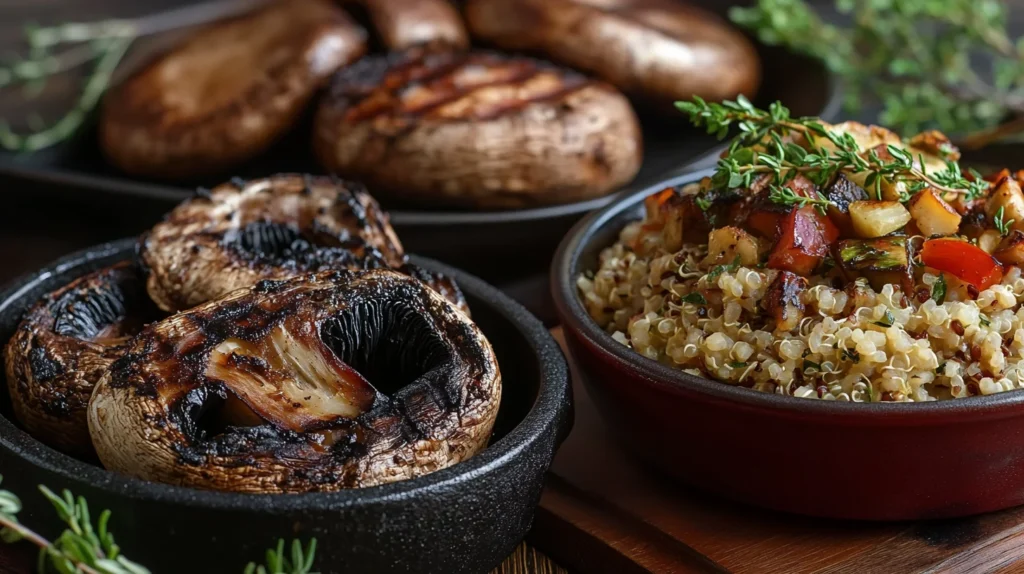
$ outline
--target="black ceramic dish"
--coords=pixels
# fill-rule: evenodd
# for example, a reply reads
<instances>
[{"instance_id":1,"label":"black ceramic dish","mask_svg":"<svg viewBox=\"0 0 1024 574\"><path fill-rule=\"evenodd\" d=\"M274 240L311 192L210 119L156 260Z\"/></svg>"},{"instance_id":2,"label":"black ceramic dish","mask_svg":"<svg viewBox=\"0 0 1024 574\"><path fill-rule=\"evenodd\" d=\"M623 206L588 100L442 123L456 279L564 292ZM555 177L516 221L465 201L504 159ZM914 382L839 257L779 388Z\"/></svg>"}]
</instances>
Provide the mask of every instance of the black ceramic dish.
<instances>
[{"instance_id":1,"label":"black ceramic dish","mask_svg":"<svg viewBox=\"0 0 1024 574\"><path fill-rule=\"evenodd\" d=\"M420 253L466 269L493 282L545 272L551 256L563 235L582 215L610 202L610 197L570 204L513 211L438 211L383 201L401 238ZM102 195L122 206L139 205L158 214L191 194L195 186L131 179L103 161L94 128L85 130L62 146L24 157L0 152L0 180L23 187L31 184L35 202L63 201L86 192L92 202ZM763 107L776 100L782 100L797 115L819 115L829 122L838 114L840 101L834 81L819 62L776 48L757 44L764 68L763 83L754 102ZM723 147L717 139L689 125L681 115L667 115L640 110L644 133L645 161L632 189L638 189L673 171L692 164L708 165ZM310 156L310 123L308 119L271 150L229 176L260 177L277 172L322 173ZM190 183L211 186L227 178L222 177ZM141 231L130 228L125 234Z\"/></svg>"},{"instance_id":2,"label":"black ceramic dish","mask_svg":"<svg viewBox=\"0 0 1024 574\"><path fill-rule=\"evenodd\" d=\"M50 533L58 529L52 509L36 490L38 483L85 496L95 514L106 508L112 510L111 528L127 555L151 568L154 573L239 572L247 561L261 559L264 550L281 538L318 538L317 571L362 573L395 572L452 573L486 572L507 556L527 532L539 499L544 475L557 448L572 426L571 399L565 360L545 328L519 305L477 278L426 259L414 258L415 263L450 274L462 286L477 322L494 347L503 376L503 398L492 444L475 458L424 477L378 487L324 494L254 495L201 491L127 478L63 455L41 444L11 422L8 395L0 392L0 467L4 487L20 494L25 505L21 520ZM134 240L121 240L74 253L10 284L0 296L0 341L6 342L26 308L45 293L86 273L132 256Z\"/></svg>"}]
</instances>

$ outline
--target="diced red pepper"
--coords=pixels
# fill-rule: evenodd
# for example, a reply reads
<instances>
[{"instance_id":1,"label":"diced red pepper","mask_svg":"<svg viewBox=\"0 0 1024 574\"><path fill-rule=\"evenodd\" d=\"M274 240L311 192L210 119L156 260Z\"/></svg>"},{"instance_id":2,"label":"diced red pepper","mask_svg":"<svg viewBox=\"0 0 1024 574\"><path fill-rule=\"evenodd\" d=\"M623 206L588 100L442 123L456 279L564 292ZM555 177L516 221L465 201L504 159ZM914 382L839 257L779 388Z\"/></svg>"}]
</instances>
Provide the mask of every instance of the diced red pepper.
<instances>
[{"instance_id":1,"label":"diced red pepper","mask_svg":"<svg viewBox=\"0 0 1024 574\"><path fill-rule=\"evenodd\" d=\"M999 282L1003 276L1003 269L997 260L980 248L968 242L951 238L930 239L924 243L921 252L921 259L924 264L937 270L949 273L981 290L985 289Z\"/></svg>"},{"instance_id":2,"label":"diced red pepper","mask_svg":"<svg viewBox=\"0 0 1024 574\"><path fill-rule=\"evenodd\" d=\"M829 251L829 246L838 238L839 232L827 217L821 215L811 205L800 208L795 208L781 221L779 238L769 257L767 265L770 268L789 271L802 276L810 275Z\"/></svg>"}]
</instances>

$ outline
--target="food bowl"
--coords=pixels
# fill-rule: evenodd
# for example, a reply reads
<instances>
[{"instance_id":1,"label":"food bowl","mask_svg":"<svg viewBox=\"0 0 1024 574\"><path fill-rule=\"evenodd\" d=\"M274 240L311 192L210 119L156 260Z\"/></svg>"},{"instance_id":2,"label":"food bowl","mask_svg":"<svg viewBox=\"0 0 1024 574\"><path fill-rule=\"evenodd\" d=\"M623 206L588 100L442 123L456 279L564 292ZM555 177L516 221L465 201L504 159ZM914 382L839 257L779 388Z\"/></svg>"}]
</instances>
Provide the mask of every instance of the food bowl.
<instances>
[{"instance_id":1,"label":"food bowl","mask_svg":"<svg viewBox=\"0 0 1024 574\"><path fill-rule=\"evenodd\" d=\"M576 278L581 271L596 269L600 251L614 242L625 223L642 218L643 198L665 187L695 182L711 172L699 172L667 180L624 197L579 222L560 245L552 265L552 291L570 354L605 423L634 452L659 469L685 483L754 505L808 515L849 519L898 520L964 516L1024 504L1024 452L1019 441L1024 434L1024 392L1012 391L988 396L927 403L870 404L809 400L763 393L694 376L646 358L614 340L587 313L576 289Z\"/></svg>"},{"instance_id":2,"label":"food bowl","mask_svg":"<svg viewBox=\"0 0 1024 574\"><path fill-rule=\"evenodd\" d=\"M540 494L544 476L556 449L571 428L571 395L564 358L546 329L519 305L478 279L430 260L413 257L414 263L452 275L463 289L477 323L493 345L503 375L504 393L491 445L472 459L419 478L375 487L337 492L287 495L259 495L203 491L128 478L60 453L38 442L12 422L8 393L0 393L0 463L4 488L18 493L26 506L19 518L51 536L60 531L54 511L35 488L42 483L55 490L66 488L86 498L95 517L103 508L113 511L110 526L125 554L156 572L239 572L248 560L258 560L280 538L318 538L316 569L322 572L482 572L499 564L516 546L529 529ZM0 296L0 339L6 343L27 307L45 293L91 271L134 256L135 239L126 239L76 252L10 284Z\"/></svg>"}]
</instances>

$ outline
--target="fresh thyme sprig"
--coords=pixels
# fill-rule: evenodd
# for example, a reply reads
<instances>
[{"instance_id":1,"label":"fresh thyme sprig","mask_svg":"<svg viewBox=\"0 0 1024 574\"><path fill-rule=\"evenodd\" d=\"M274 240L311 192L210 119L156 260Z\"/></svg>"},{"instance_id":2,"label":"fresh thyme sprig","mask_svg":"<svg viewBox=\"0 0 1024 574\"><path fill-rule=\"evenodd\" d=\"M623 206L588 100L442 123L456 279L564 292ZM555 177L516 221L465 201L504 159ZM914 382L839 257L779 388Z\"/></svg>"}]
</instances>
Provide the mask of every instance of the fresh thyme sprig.
<instances>
[{"instance_id":1,"label":"fresh thyme sprig","mask_svg":"<svg viewBox=\"0 0 1024 574\"><path fill-rule=\"evenodd\" d=\"M24 58L0 64L0 89L18 86L25 87L26 98L39 93L51 77L94 62L94 67L86 77L76 101L64 115L48 126L36 114L26 119L30 131L22 134L14 130L7 119L0 117L0 147L12 151L31 152L50 147L71 137L84 123L110 85L115 71L136 38L206 22L236 14L262 4L262 0L215 0L210 2L182 7L134 19L117 19L82 23L74 22L45 27L27 25L24 31L28 52Z\"/></svg>"},{"instance_id":2,"label":"fresh thyme sprig","mask_svg":"<svg viewBox=\"0 0 1024 574\"><path fill-rule=\"evenodd\" d=\"M998 0L899 0L871 1L835 0L837 11L848 16L839 24L828 23L805 0L757 0L752 7L734 7L729 13L733 21L755 32L764 43L783 46L822 60L830 70L845 80L845 101L849 110L856 110L866 103L882 104L880 122L910 135L930 126L958 135L989 129L1006 120L1008 116L1024 114L1024 41L1010 37L1006 2ZM1012 130L1001 130L977 140L982 144L1009 133L1020 133L1024 123L1018 122Z\"/></svg>"},{"instance_id":3,"label":"fresh thyme sprig","mask_svg":"<svg viewBox=\"0 0 1024 574\"><path fill-rule=\"evenodd\" d=\"M310 540L308 547L304 548L298 539L292 541L290 560L285 552L285 543L284 539L279 539L276 549L266 550L266 565L260 565L250 562L244 570L244 574L316 574L312 571L316 548L316 538Z\"/></svg>"},{"instance_id":4,"label":"fresh thyme sprig","mask_svg":"<svg viewBox=\"0 0 1024 574\"><path fill-rule=\"evenodd\" d=\"M1004 216L1004 208L1002 205L995 213L993 217L993 223L1000 235L1004 237L1008 235L1011 229L1010 226L1015 222L1015 218L1008 221L1003 222Z\"/></svg>"},{"instance_id":5,"label":"fresh thyme sprig","mask_svg":"<svg viewBox=\"0 0 1024 574\"><path fill-rule=\"evenodd\" d=\"M50 541L19 522L17 515L22 509L21 501L13 492L0 489L0 540L7 543L29 541L40 549L36 570L41 574L54 570L61 574L150 574L150 570L124 557L107 527L111 514L109 510L103 510L94 526L84 497L76 497L66 489L59 496L41 484L38 489L50 501L58 515L67 527L56 540ZM276 548L266 551L266 565L248 563L243 574L316 574L312 571L316 548L315 538L304 548L298 540L292 541L290 558L285 552L285 540L279 540Z\"/></svg>"},{"instance_id":6,"label":"fresh thyme sprig","mask_svg":"<svg viewBox=\"0 0 1024 574\"><path fill-rule=\"evenodd\" d=\"M840 171L865 174L865 185L873 190L876 198L882 199L883 183L902 184L901 200L906 201L915 193L929 187L945 193L964 194L969 200L981 196L988 189L988 183L979 178L967 179L954 161L946 160L945 170L927 171L922 158L915 159L910 152L890 144L881 151L877 149L863 150L850 133L837 133L828 129L816 118L792 118L787 108L775 101L767 111L758 109L741 95L735 102L709 103L696 96L692 101L676 103L677 108L690 116L692 123L722 137L734 126L739 132L731 143L726 155L719 160L712 182L715 189L732 189L751 186L756 176L770 174L769 188L771 201L787 205L801 206L811 204L821 210L829 205L829 200L820 194L815 197L805 197L784 186L799 174L803 174L820 187L827 185Z\"/></svg>"}]
</instances>

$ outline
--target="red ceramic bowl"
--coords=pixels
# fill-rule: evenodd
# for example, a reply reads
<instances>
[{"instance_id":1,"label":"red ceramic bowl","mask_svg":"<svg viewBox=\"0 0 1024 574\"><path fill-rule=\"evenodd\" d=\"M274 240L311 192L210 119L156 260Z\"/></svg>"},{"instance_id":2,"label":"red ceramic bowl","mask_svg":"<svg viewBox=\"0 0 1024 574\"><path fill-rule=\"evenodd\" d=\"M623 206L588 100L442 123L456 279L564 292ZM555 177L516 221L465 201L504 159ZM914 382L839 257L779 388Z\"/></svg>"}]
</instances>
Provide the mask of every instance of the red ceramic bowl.
<instances>
[{"instance_id":1,"label":"red ceramic bowl","mask_svg":"<svg viewBox=\"0 0 1024 574\"><path fill-rule=\"evenodd\" d=\"M644 357L615 341L587 315L574 282L579 273L596 267L600 250L612 243L625 223L642 217L642 198L666 187L699 180L707 171L667 180L646 190L625 195L579 222L560 245L552 265L552 292L572 359L606 424L636 453L683 482L758 506L822 517L892 520L963 516L1024 504L1024 392L1014 391L983 397L917 404L869 404L817 401L762 393L689 375Z\"/></svg>"}]
</instances>

